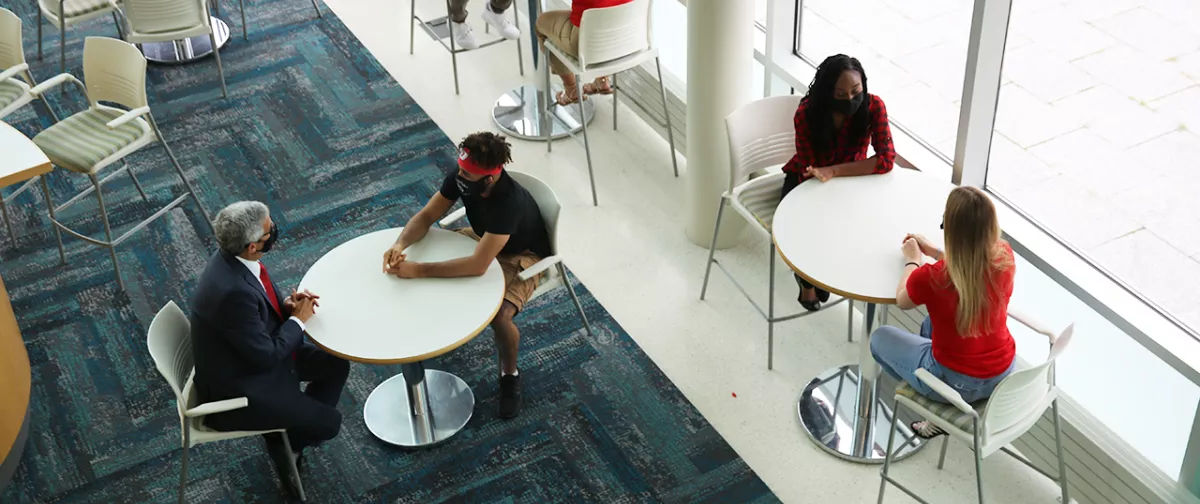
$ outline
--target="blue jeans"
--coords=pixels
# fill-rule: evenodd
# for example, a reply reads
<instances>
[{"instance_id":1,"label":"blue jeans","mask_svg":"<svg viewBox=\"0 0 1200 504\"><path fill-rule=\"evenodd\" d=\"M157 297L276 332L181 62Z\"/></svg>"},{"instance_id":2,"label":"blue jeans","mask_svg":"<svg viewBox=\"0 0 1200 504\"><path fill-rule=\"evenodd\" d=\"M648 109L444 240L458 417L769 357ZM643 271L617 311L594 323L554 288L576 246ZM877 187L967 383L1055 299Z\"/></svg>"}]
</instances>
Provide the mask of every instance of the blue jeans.
<instances>
[{"instance_id":1,"label":"blue jeans","mask_svg":"<svg viewBox=\"0 0 1200 504\"><path fill-rule=\"evenodd\" d=\"M1012 372L1013 365L999 375L989 378L978 378L962 374L944 367L935 360L932 354L931 323L928 317L922 323L920 335L916 335L894 326L881 326L872 333L870 341L870 348L874 358L885 372L894 378L908 383L921 395L940 402L948 402L915 376L915 371L921 368L925 369L959 393L966 402L972 403L989 397L1002 379Z\"/></svg>"}]
</instances>

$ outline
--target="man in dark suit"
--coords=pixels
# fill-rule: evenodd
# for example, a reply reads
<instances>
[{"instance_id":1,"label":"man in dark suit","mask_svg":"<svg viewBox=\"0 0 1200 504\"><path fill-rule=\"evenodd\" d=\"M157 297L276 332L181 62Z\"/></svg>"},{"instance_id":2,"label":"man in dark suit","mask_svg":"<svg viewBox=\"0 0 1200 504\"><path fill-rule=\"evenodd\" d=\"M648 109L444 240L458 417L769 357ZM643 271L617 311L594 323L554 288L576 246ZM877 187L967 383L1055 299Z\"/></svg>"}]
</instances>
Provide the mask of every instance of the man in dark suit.
<instances>
[{"instance_id":1,"label":"man in dark suit","mask_svg":"<svg viewBox=\"0 0 1200 504\"><path fill-rule=\"evenodd\" d=\"M263 430L285 428L297 460L304 448L333 438L340 431L341 415L335 407L349 374L349 363L322 351L304 339L305 324L313 315L319 297L306 291L283 298L260 259L276 242L280 234L263 202L245 201L229 205L215 217L214 228L220 250L213 254L202 274L191 302L190 318L195 366L194 382L200 401L207 402L247 396L248 407L205 417L206 426L218 430ZM281 435L267 435L267 445L281 475L287 473L288 462ZM300 389L300 382L309 382L303 393Z\"/></svg>"}]
</instances>

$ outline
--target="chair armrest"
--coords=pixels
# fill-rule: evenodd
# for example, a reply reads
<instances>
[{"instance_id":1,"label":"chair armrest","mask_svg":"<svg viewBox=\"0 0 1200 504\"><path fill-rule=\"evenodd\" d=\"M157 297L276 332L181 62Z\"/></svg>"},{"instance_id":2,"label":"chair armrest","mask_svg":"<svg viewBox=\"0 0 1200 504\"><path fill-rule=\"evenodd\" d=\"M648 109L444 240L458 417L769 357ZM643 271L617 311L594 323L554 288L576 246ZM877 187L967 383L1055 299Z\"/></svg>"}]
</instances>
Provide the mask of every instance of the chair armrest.
<instances>
[{"instance_id":1,"label":"chair armrest","mask_svg":"<svg viewBox=\"0 0 1200 504\"><path fill-rule=\"evenodd\" d=\"M35 86L29 92L37 97L49 90L68 82L75 84L86 97L87 90L83 83L69 73L63 73L50 78Z\"/></svg>"},{"instance_id":2,"label":"chair armrest","mask_svg":"<svg viewBox=\"0 0 1200 504\"><path fill-rule=\"evenodd\" d=\"M960 394L942 381L923 368L918 368L915 372L915 376L953 405L962 411L977 417L978 415L977 411L967 403L963 399Z\"/></svg>"},{"instance_id":3,"label":"chair armrest","mask_svg":"<svg viewBox=\"0 0 1200 504\"><path fill-rule=\"evenodd\" d=\"M189 418L193 418L223 412L244 408L248 406L248 398L244 397L229 399L201 404L184 412L184 415Z\"/></svg>"},{"instance_id":4,"label":"chair armrest","mask_svg":"<svg viewBox=\"0 0 1200 504\"><path fill-rule=\"evenodd\" d=\"M1048 328L1038 320L1030 315L1010 306L1008 310L1008 317L1013 319L1032 330L1047 337L1052 345L1058 337L1058 334Z\"/></svg>"},{"instance_id":5,"label":"chair armrest","mask_svg":"<svg viewBox=\"0 0 1200 504\"><path fill-rule=\"evenodd\" d=\"M444 228L449 225L465 217L466 213L465 207L462 207L457 210L451 213L447 216L438 222L439 226Z\"/></svg>"},{"instance_id":6,"label":"chair armrest","mask_svg":"<svg viewBox=\"0 0 1200 504\"><path fill-rule=\"evenodd\" d=\"M561 257L554 255L542 259L530 267L520 272L518 276L522 281L532 278L540 274L552 266L561 262Z\"/></svg>"},{"instance_id":7,"label":"chair armrest","mask_svg":"<svg viewBox=\"0 0 1200 504\"><path fill-rule=\"evenodd\" d=\"M147 105L142 107L136 108L128 111L116 118L106 124L108 129L115 129L139 116L144 115L150 112L150 109Z\"/></svg>"},{"instance_id":8,"label":"chair armrest","mask_svg":"<svg viewBox=\"0 0 1200 504\"><path fill-rule=\"evenodd\" d=\"M27 71L29 67L27 63L23 63L10 67L6 69L2 72L0 72L0 81L4 81L16 76L22 72Z\"/></svg>"}]
</instances>

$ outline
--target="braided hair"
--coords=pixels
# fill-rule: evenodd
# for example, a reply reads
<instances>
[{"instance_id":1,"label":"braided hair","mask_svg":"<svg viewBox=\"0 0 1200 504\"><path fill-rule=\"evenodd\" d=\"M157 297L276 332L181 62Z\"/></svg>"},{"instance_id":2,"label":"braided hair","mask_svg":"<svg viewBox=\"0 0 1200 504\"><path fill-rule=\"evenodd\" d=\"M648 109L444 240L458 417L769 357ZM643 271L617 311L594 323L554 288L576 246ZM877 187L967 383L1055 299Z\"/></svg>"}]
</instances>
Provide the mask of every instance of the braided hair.
<instances>
[{"instance_id":1,"label":"braided hair","mask_svg":"<svg viewBox=\"0 0 1200 504\"><path fill-rule=\"evenodd\" d=\"M511 154L511 146L504 137L487 131L470 134L460 143L458 147L467 151L472 161L481 166L489 168L504 165L512 161Z\"/></svg>"},{"instance_id":2,"label":"braided hair","mask_svg":"<svg viewBox=\"0 0 1200 504\"><path fill-rule=\"evenodd\" d=\"M865 99L868 92L867 77L859 60L843 54L836 54L825 59L818 67L815 75L802 101L807 104L806 113L806 121L813 138L812 145L818 159L826 159L833 146L835 135L833 119L833 111L834 95L837 82L844 71L857 71L861 77L862 91ZM860 106L853 116L846 118L851 121L852 141L856 144L868 135L869 123L869 107L867 102Z\"/></svg>"}]
</instances>

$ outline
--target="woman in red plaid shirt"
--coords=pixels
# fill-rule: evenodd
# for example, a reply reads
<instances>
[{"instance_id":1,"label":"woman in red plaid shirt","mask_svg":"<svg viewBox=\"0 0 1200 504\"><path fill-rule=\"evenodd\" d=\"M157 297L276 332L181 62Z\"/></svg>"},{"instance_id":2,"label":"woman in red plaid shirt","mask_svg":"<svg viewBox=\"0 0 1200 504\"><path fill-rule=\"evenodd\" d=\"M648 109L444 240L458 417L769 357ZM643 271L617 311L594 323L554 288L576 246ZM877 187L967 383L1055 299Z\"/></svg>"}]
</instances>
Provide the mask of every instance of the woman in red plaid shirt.
<instances>
[{"instance_id":1,"label":"woman in red plaid shirt","mask_svg":"<svg viewBox=\"0 0 1200 504\"><path fill-rule=\"evenodd\" d=\"M827 57L820 65L794 117L796 133L796 155L782 168L786 175L782 191L783 196L805 180L815 179L823 183L835 177L854 176L886 173L892 170L896 156L884 101L867 91L867 77L858 59L841 54ZM801 288L800 304L810 311L817 311L829 297L829 293L812 285L796 274L796 279ZM874 156L867 157L869 145L874 149Z\"/></svg>"}]
</instances>

